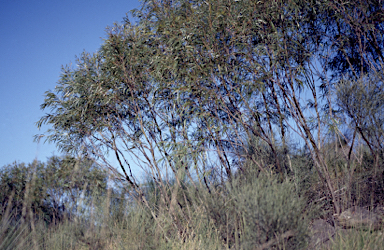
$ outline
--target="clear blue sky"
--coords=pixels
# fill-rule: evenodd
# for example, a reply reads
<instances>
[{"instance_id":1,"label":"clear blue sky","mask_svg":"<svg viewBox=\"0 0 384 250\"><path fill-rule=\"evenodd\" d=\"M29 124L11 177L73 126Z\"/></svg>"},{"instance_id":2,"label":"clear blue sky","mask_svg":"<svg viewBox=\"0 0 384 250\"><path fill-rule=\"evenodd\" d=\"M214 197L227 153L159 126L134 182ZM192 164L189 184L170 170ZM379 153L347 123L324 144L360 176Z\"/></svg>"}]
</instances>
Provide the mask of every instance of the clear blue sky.
<instances>
[{"instance_id":1,"label":"clear blue sky","mask_svg":"<svg viewBox=\"0 0 384 250\"><path fill-rule=\"evenodd\" d=\"M32 162L35 157L43 161L53 154L59 154L54 145L40 143L40 146L33 142L33 136L44 131L38 131L35 124L44 113L39 109L44 99L44 91L53 90L59 78L61 70L61 65L75 63L75 56L81 54L84 50L91 53L96 52L102 43L105 36L105 28L116 22L120 22L129 11L140 6L140 2L136 0L71 0L67 1L51 0L2 0L0 6L0 158L0 167L15 161L22 162Z\"/></svg>"}]
</instances>

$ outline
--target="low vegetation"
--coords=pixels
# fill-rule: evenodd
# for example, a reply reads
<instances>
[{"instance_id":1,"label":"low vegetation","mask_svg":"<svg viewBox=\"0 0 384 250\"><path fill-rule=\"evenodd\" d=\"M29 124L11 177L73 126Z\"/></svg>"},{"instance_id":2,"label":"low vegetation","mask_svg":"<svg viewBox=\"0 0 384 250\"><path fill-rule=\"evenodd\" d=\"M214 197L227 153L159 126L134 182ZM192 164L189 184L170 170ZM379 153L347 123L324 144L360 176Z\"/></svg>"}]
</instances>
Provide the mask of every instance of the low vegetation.
<instances>
[{"instance_id":1,"label":"low vegetation","mask_svg":"<svg viewBox=\"0 0 384 250\"><path fill-rule=\"evenodd\" d=\"M175 179L169 179L168 195L176 200L173 213L159 191L160 187L150 178L143 182L142 187L148 206L138 202L137 193L124 182L118 180L97 166L89 159L75 159L68 156L49 158L46 163L34 162L30 164L16 163L3 167L0 174L2 188L0 234L1 249L306 249L311 239L310 228L311 221L320 218L331 220L333 211L329 201L324 196L326 190L318 184L320 180L312 173L310 157L302 154L292 157L292 171L287 174L283 180L278 175L259 171L251 161L243 163L245 173L235 173L233 180L223 183L215 182L214 175L206 177L211 183L209 190L196 179L193 183L184 178L180 178L183 184L178 188ZM324 249L381 249L384 244L384 236L381 230L375 231L357 229L338 233ZM352 182L351 195L342 190L338 194L341 200L357 205L368 207L371 203L370 178L356 170L356 176ZM384 206L383 201L379 198L374 202L375 208ZM55 200L53 192L60 193L60 200ZM367 157L363 158L363 165L372 161ZM61 175L61 183L54 182L57 175ZM267 155L263 161L270 160ZM332 180L338 181L335 175ZM378 198L383 194L377 193ZM382 174L384 169L380 168Z\"/></svg>"}]
</instances>

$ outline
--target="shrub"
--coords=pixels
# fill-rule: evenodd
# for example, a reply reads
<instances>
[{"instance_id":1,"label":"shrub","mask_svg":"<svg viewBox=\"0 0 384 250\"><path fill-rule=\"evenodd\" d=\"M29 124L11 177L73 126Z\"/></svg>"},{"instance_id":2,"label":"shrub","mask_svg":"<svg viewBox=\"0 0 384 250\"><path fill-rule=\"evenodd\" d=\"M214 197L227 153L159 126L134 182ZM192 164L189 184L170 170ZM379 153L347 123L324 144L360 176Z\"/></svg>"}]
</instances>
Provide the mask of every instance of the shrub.
<instances>
[{"instance_id":1,"label":"shrub","mask_svg":"<svg viewBox=\"0 0 384 250\"><path fill-rule=\"evenodd\" d=\"M235 180L231 192L233 203L240 215L243 229L241 242L244 249L251 249L256 245L271 249L302 249L306 243L307 221L304 209L306 205L306 201L298 196L295 191L295 184L289 180L279 181L274 175L254 174Z\"/></svg>"}]
</instances>

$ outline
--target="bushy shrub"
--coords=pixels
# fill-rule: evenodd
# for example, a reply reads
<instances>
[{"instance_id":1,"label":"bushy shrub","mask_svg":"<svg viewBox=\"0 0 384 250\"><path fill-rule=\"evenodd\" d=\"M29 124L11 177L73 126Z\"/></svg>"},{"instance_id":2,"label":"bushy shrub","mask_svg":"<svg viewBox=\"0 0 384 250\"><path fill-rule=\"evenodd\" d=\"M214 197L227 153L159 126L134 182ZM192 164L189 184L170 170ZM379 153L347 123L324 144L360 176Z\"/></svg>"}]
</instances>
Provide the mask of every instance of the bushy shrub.
<instances>
[{"instance_id":1,"label":"bushy shrub","mask_svg":"<svg viewBox=\"0 0 384 250\"><path fill-rule=\"evenodd\" d=\"M272 249L302 249L306 243L307 223L304 209L306 205L306 201L298 196L295 191L295 187L294 183L288 180L280 181L274 175L260 174L254 174L235 180L231 192L233 203L241 217L243 228L241 239L242 245L244 249L251 249L256 246Z\"/></svg>"}]
</instances>

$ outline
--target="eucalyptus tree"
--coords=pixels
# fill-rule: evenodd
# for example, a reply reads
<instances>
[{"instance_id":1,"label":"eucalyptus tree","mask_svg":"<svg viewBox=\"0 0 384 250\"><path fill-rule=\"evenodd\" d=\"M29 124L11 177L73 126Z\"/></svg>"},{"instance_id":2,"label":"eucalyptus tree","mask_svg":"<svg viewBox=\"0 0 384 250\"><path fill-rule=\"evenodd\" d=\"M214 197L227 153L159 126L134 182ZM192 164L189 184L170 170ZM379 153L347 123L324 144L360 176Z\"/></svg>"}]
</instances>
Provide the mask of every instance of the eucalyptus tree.
<instances>
[{"instance_id":1,"label":"eucalyptus tree","mask_svg":"<svg viewBox=\"0 0 384 250\"><path fill-rule=\"evenodd\" d=\"M276 137L287 151L285 140L287 130L296 132L303 140L309 149L315 162L319 175L328 188L337 212L337 201L334 195L334 188L320 150L322 122L315 79L316 75L314 62L319 50L317 27L322 24L316 11L322 12L327 7L316 2L284 1L271 2L251 1L209 1L193 3L186 1L171 2L163 1L146 1L146 12L140 13L143 18L142 24L149 25L155 29L163 49L161 54L154 59L156 64L154 72L162 82L166 81L171 92L184 97L185 102L180 102L178 98L173 99L181 109L193 109L194 122L200 128L192 134L197 139L204 138L204 148L214 148L227 177L231 177L231 167L230 154L247 151L247 139L256 136L269 145L276 161L273 167L280 174L284 173L282 164L278 161ZM309 93L315 113L312 117L307 104L303 98L305 89ZM256 162L261 171L269 171L268 167Z\"/></svg>"},{"instance_id":2,"label":"eucalyptus tree","mask_svg":"<svg viewBox=\"0 0 384 250\"><path fill-rule=\"evenodd\" d=\"M238 162L245 157L250 139L255 137L264 142L274 155L275 163L270 167L253 158L260 171L273 171L283 176L287 167L278 159L278 149L281 144L288 162L287 134L296 133L309 150L322 183L326 186L337 214L339 210L338 200L321 147L324 135L334 119L333 95L332 88L343 75L352 71L352 76L381 67L383 41L380 36L383 21L379 11L383 9L378 0L368 3L357 1L289 1L217 0L213 1L169 0L144 0L140 10L134 12L139 21L133 25L128 20L110 27L104 43L98 52L92 55L83 52L75 68L65 67L55 90L46 92L46 98L41 107L51 111L39 120L38 128L47 123L53 127L46 132L47 139L56 143L65 152L85 151L96 157L132 186L136 195L149 207L132 166L138 166L149 174L158 185L163 202L175 218L180 214L176 198L181 182L189 180L194 186L196 178L199 185L211 188L207 175L213 169L222 182L230 180ZM168 176L174 176L176 184L169 195ZM118 168L111 163L107 153L112 153L118 163Z\"/></svg>"}]
</instances>

